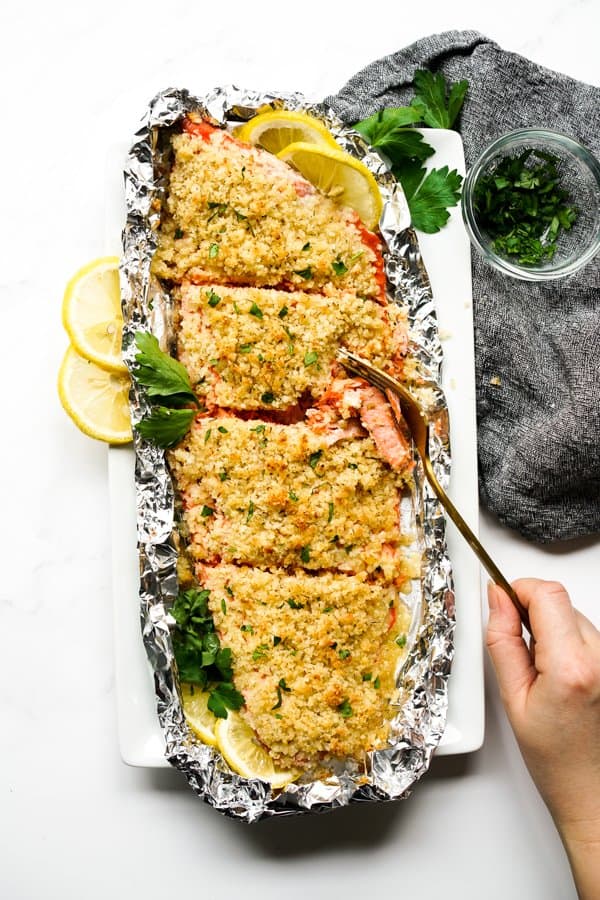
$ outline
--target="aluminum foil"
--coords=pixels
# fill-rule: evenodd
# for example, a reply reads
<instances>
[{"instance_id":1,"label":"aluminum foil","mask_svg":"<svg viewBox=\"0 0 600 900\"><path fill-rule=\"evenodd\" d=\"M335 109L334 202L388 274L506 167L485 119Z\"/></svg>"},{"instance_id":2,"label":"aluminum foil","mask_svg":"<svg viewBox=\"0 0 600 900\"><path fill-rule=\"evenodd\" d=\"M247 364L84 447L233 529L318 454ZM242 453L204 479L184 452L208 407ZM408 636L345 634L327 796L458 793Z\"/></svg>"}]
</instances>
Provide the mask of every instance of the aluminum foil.
<instances>
[{"instance_id":1,"label":"aluminum foil","mask_svg":"<svg viewBox=\"0 0 600 900\"><path fill-rule=\"evenodd\" d=\"M441 507L425 482L418 461L415 472L416 491L402 507L403 526L416 528L423 572L409 599L413 612L408 655L397 676L401 696L387 749L368 753L367 773L351 762L326 780L291 785L283 792L273 792L266 782L244 779L232 772L216 750L192 740L184 719L178 689L171 638L172 617L168 613L177 592L176 562L178 541L174 509L174 491L163 452L135 436L141 623L144 642L154 672L158 716L165 735L167 759L185 775L196 794L225 814L251 823L268 816L327 811L358 801L387 801L407 797L413 784L426 772L444 731L447 708L447 686L453 652L454 607L451 568L445 545L445 522ZM157 95L151 102L131 148L124 173L127 211L121 266L121 285L124 320L123 351L132 375L131 412L134 424L148 411L143 389L139 390L132 367L135 352L134 335L137 330L152 330L164 349L174 346L170 301L150 272L165 185L169 129L190 112L198 112L220 125L247 120L265 105L306 111L323 120L343 147L361 159L376 176L385 202L381 223L390 298L408 307L412 347L431 401L430 443L435 470L442 484L448 482L450 461L446 404L439 384L442 354L431 290L404 196L381 158L370 150L360 135L345 127L325 105L308 101L299 94L285 95L244 91L231 86L217 89L201 99L183 90L169 89Z\"/></svg>"}]
</instances>

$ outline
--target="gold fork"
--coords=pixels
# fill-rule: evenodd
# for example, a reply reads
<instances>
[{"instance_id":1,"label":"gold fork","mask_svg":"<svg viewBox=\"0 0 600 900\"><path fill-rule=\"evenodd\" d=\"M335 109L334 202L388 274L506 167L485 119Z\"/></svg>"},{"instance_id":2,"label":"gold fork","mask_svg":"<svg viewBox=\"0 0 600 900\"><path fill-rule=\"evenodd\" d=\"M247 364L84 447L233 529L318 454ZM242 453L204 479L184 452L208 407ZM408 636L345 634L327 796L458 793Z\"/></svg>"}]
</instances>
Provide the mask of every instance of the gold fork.
<instances>
[{"instance_id":1,"label":"gold fork","mask_svg":"<svg viewBox=\"0 0 600 900\"><path fill-rule=\"evenodd\" d=\"M380 390L389 398L389 392L398 398L403 417L411 433L414 444L421 459L427 479L440 502L462 535L471 547L494 582L500 586L508 595L519 613L522 623L531 635L531 629L528 613L519 600L515 592L456 508L440 484L434 472L429 453L429 431L427 418L419 404L408 390L398 381L386 373L367 362L360 357L339 347L337 354L338 359L347 370L361 377ZM390 403L391 407L395 417L394 404Z\"/></svg>"}]
</instances>

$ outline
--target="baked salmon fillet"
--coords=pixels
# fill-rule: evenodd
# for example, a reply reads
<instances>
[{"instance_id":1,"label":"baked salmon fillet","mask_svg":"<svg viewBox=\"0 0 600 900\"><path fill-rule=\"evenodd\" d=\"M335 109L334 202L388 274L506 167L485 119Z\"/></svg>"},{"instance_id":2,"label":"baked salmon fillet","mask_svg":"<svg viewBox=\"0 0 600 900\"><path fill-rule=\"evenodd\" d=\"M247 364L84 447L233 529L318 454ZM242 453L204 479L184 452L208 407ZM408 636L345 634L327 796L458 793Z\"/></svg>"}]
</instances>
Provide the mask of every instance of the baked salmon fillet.
<instances>
[{"instance_id":1,"label":"baked salmon fillet","mask_svg":"<svg viewBox=\"0 0 600 900\"><path fill-rule=\"evenodd\" d=\"M245 700L243 714L280 768L317 766L328 757L361 759L366 751L384 747L389 733L389 723L395 712L391 704L399 649L410 623L410 615L391 585L371 584L363 577L327 573L316 576L300 573L291 576L284 571L267 572L238 565L198 566L198 579L210 590L209 605L222 642L231 648L235 661L235 681Z\"/></svg>"},{"instance_id":2,"label":"baked salmon fillet","mask_svg":"<svg viewBox=\"0 0 600 900\"><path fill-rule=\"evenodd\" d=\"M265 568L281 568L370 573L402 588L414 575L414 565L406 552L407 537L400 534L399 526L400 493L406 482L409 470L397 472L381 460L371 437L359 425L318 433L304 423L283 425L257 420L245 421L235 417L199 418L184 440L168 456L182 502L190 554L194 560L212 563L222 561Z\"/></svg>"},{"instance_id":3,"label":"baked salmon fillet","mask_svg":"<svg viewBox=\"0 0 600 900\"><path fill-rule=\"evenodd\" d=\"M287 164L266 151L238 141L222 130L203 122L188 121L184 121L183 132L172 137L173 159L153 270L158 277L178 283L186 279L201 284L211 282L292 288L323 292L340 289L383 301L385 296L385 278L379 238L366 229L355 212L324 196Z\"/></svg>"},{"instance_id":4,"label":"baked salmon fillet","mask_svg":"<svg viewBox=\"0 0 600 900\"><path fill-rule=\"evenodd\" d=\"M349 759L363 762L366 753L385 746L397 707L396 672L401 660L411 615L403 599L420 570L420 559L400 525L401 500L412 487L413 453L398 410L394 415L384 395L361 379L350 378L335 358L338 347L346 347L400 378L411 370L405 311L387 301L381 244L354 213L321 194L288 165L262 149L244 144L209 123L185 120L182 132L172 136L172 163L164 199L153 270L173 299L177 351L201 405L188 433L167 455L176 490L185 552L180 555L180 581L209 590L209 605L222 646L232 651L233 682L245 701L239 712L280 769L302 769L309 777Z\"/></svg>"},{"instance_id":5,"label":"baked salmon fillet","mask_svg":"<svg viewBox=\"0 0 600 900\"><path fill-rule=\"evenodd\" d=\"M397 306L381 304L349 292L336 290L327 295L298 291L223 286L213 283L200 286L185 281L177 295L179 300L178 357L188 371L198 394L207 405L242 410L266 408L285 409L299 403L306 396L316 399L326 391L334 372L344 373L335 361L338 347L344 346L397 375L401 372L408 342L405 316Z\"/></svg>"}]
</instances>

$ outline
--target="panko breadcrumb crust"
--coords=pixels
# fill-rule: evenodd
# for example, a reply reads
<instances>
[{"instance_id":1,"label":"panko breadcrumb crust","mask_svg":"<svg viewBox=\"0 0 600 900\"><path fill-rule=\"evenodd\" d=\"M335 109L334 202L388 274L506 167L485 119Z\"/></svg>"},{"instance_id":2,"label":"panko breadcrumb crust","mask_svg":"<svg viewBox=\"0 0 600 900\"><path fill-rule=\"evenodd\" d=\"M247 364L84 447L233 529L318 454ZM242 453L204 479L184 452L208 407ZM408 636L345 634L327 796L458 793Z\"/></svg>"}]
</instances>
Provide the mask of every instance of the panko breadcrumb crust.
<instances>
[{"instance_id":1,"label":"panko breadcrumb crust","mask_svg":"<svg viewBox=\"0 0 600 900\"><path fill-rule=\"evenodd\" d=\"M209 603L222 644L232 649L234 681L246 701L240 712L280 768L295 767L310 773L347 758L362 763L367 752L385 746L398 701L395 678L411 616L401 597L419 573L420 560L407 549L412 537L399 531L400 497L410 483L410 467L397 472L385 460L352 403L361 391L348 393L350 406L336 412L331 386L345 377L334 357L340 344L395 372L413 363L406 355L406 318L402 309L387 303L382 286L383 264L376 237L367 233L354 212L321 195L286 164L262 150L235 141L222 131L205 129L202 134L184 133L172 137L173 161L152 270L169 289L174 300L178 354L204 407L187 436L167 454L181 506L186 555L199 583L210 591Z\"/></svg>"}]
</instances>

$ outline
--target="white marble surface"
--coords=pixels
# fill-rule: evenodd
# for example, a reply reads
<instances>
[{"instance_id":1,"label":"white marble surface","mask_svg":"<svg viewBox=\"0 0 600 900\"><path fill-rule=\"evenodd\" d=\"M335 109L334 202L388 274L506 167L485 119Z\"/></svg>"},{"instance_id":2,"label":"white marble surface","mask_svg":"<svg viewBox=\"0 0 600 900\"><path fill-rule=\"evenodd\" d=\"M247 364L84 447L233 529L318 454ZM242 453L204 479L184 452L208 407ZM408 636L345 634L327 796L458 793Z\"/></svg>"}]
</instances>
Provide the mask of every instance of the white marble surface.
<instances>
[{"instance_id":1,"label":"white marble surface","mask_svg":"<svg viewBox=\"0 0 600 900\"><path fill-rule=\"evenodd\" d=\"M595 0L552 0L471 5L467 0L415 5L380 1L369 20L355 14L350 3L305 2L294 6L262 2L105 2L100 5L58 0L4 4L0 13L3 130L0 300L3 316L2 548L5 562L0 588L2 768L0 778L0 895L7 900L80 900L175 897L190 893L271 898L384 896L387 890L425 898L569 900L575 896L565 858L549 818L524 769L488 671L487 735L483 750L468 757L439 760L408 802L389 806L357 808L321 818L271 822L249 829L220 817L195 799L175 773L127 769L119 760L116 741L112 646L106 448L81 436L61 412L54 382L66 340L60 324L60 302L65 281L79 265L103 252L104 159L107 147L132 132L147 100L159 89L175 83L200 91L230 81L260 88L299 89L319 97L338 88L357 68L423 35L449 28L475 28L539 62L596 84L600 81L597 44L600 16ZM550 548L533 547L482 515L482 537L511 578L524 574L563 579L577 604L598 624L598 542L592 538Z\"/></svg>"}]
</instances>

